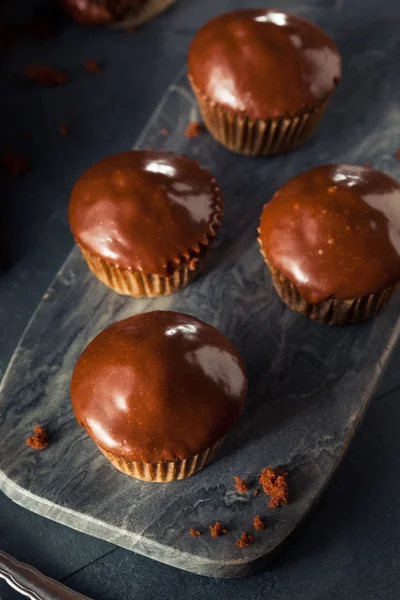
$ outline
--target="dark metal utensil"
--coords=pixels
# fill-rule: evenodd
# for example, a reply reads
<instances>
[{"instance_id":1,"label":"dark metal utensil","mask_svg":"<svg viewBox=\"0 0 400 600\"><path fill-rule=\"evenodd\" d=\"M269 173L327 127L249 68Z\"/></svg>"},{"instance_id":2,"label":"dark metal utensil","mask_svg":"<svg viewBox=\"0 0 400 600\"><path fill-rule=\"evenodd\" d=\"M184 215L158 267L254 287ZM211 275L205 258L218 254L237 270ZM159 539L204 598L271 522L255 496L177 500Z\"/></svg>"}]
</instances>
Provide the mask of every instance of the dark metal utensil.
<instances>
[{"instance_id":1,"label":"dark metal utensil","mask_svg":"<svg viewBox=\"0 0 400 600\"><path fill-rule=\"evenodd\" d=\"M33 600L90 600L89 598L71 590L62 584L44 575L32 567L18 561L4 552L0 551L0 579L4 579L11 587L21 594Z\"/></svg>"}]
</instances>

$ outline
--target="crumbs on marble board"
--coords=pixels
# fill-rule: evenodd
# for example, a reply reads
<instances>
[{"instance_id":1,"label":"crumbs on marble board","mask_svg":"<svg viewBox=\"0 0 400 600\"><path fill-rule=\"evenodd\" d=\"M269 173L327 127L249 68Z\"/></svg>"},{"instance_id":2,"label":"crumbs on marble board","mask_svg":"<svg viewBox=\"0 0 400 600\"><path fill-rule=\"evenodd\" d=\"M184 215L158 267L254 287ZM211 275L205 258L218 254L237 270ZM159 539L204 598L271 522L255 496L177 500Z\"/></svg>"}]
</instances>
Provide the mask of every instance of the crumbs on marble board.
<instances>
[{"instance_id":1,"label":"crumbs on marble board","mask_svg":"<svg viewBox=\"0 0 400 600\"><path fill-rule=\"evenodd\" d=\"M26 444L35 449L43 450L47 447L49 442L49 438L47 432L45 428L38 425L33 428L33 436L26 438Z\"/></svg>"},{"instance_id":2,"label":"crumbs on marble board","mask_svg":"<svg viewBox=\"0 0 400 600\"><path fill-rule=\"evenodd\" d=\"M265 527L265 523L263 519L258 515L257 514L254 518L253 522L253 526L256 530L260 531L264 531Z\"/></svg>"},{"instance_id":3,"label":"crumbs on marble board","mask_svg":"<svg viewBox=\"0 0 400 600\"><path fill-rule=\"evenodd\" d=\"M235 545L239 548L245 548L249 546L253 543L254 539L253 536L245 532L243 532L240 538L235 543Z\"/></svg>"},{"instance_id":4,"label":"crumbs on marble board","mask_svg":"<svg viewBox=\"0 0 400 600\"><path fill-rule=\"evenodd\" d=\"M288 503L289 495L289 489L287 479L288 473L280 469L273 469L270 467L266 467L262 472L259 479L260 484L261 484L266 495L270 497L269 507L273 508L289 504Z\"/></svg>"},{"instance_id":5,"label":"crumbs on marble board","mask_svg":"<svg viewBox=\"0 0 400 600\"><path fill-rule=\"evenodd\" d=\"M216 538L228 532L228 530L222 526L222 523L217 521L214 525L209 525L209 529L211 536L211 537Z\"/></svg>"},{"instance_id":6,"label":"crumbs on marble board","mask_svg":"<svg viewBox=\"0 0 400 600\"><path fill-rule=\"evenodd\" d=\"M189 534L194 537L197 537L201 535L201 533L200 531L193 528L190 528L189 530Z\"/></svg>"},{"instance_id":7,"label":"crumbs on marble board","mask_svg":"<svg viewBox=\"0 0 400 600\"><path fill-rule=\"evenodd\" d=\"M185 137L189 139L190 139L194 138L198 136L202 128L202 124L199 122L194 121L190 121L187 126L186 130L185 131Z\"/></svg>"},{"instance_id":8,"label":"crumbs on marble board","mask_svg":"<svg viewBox=\"0 0 400 600\"><path fill-rule=\"evenodd\" d=\"M242 479L237 476L234 476L235 483L235 487L239 493L243 494L247 492L248 490L248 484L246 480Z\"/></svg>"}]
</instances>

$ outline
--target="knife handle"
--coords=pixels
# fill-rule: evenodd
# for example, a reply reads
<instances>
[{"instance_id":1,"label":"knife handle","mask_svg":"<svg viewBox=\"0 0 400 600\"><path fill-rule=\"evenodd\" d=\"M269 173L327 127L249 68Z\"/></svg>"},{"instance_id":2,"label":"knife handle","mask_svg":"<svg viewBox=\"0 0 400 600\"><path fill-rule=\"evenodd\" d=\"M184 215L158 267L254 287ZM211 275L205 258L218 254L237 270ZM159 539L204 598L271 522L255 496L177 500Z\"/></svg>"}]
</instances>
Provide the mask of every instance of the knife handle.
<instances>
[{"instance_id":1,"label":"knife handle","mask_svg":"<svg viewBox=\"0 0 400 600\"><path fill-rule=\"evenodd\" d=\"M4 579L10 586L21 594L33 600L90 600L89 598L71 590L62 584L44 575L37 570L30 566L20 562L4 552L0 550L0 578Z\"/></svg>"}]
</instances>

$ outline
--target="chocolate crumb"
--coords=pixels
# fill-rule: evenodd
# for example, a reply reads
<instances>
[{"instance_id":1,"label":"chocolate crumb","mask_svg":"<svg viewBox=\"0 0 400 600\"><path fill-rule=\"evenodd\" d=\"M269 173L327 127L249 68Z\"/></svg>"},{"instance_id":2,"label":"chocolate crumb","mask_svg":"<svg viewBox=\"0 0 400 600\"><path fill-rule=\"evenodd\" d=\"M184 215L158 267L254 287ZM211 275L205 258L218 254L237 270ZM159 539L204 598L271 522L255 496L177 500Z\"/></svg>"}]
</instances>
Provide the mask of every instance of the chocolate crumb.
<instances>
[{"instance_id":1,"label":"chocolate crumb","mask_svg":"<svg viewBox=\"0 0 400 600\"><path fill-rule=\"evenodd\" d=\"M200 132L202 127L201 123L193 121L190 121L185 131L185 137L189 139L190 139L194 138L198 136Z\"/></svg>"},{"instance_id":2,"label":"chocolate crumb","mask_svg":"<svg viewBox=\"0 0 400 600\"><path fill-rule=\"evenodd\" d=\"M95 60L86 60L84 63L84 67L86 71L86 72L90 73L95 74L101 73L103 69L102 68L101 64Z\"/></svg>"},{"instance_id":3,"label":"chocolate crumb","mask_svg":"<svg viewBox=\"0 0 400 600\"><path fill-rule=\"evenodd\" d=\"M22 176L26 174L30 171L30 167L29 162L26 156L8 152L3 155L3 163L4 167L8 174L14 177Z\"/></svg>"},{"instance_id":4,"label":"chocolate crumb","mask_svg":"<svg viewBox=\"0 0 400 600\"><path fill-rule=\"evenodd\" d=\"M68 83L69 79L68 75L65 71L56 68L38 64L31 64L26 71L26 75L28 79L42 86L47 87L51 87L61 85Z\"/></svg>"},{"instance_id":5,"label":"chocolate crumb","mask_svg":"<svg viewBox=\"0 0 400 600\"><path fill-rule=\"evenodd\" d=\"M59 132L63 137L67 137L69 135L70 131L69 127L65 124L60 124L59 128Z\"/></svg>"},{"instance_id":6,"label":"chocolate crumb","mask_svg":"<svg viewBox=\"0 0 400 600\"><path fill-rule=\"evenodd\" d=\"M263 520L261 519L259 515L257 515L254 517L253 524L254 528L259 531L263 531L265 528L265 524Z\"/></svg>"},{"instance_id":7,"label":"chocolate crumb","mask_svg":"<svg viewBox=\"0 0 400 600\"><path fill-rule=\"evenodd\" d=\"M235 488L236 488L238 492L242 494L247 492L248 490L248 486L247 481L240 478L236 476L234 476L235 484Z\"/></svg>"},{"instance_id":8,"label":"chocolate crumb","mask_svg":"<svg viewBox=\"0 0 400 600\"><path fill-rule=\"evenodd\" d=\"M400 150L399 148L396 152L396 158L400 160Z\"/></svg>"},{"instance_id":9,"label":"chocolate crumb","mask_svg":"<svg viewBox=\"0 0 400 600\"><path fill-rule=\"evenodd\" d=\"M168 129L164 128L163 129L162 128L160 132L161 134L162 135L168 135L169 132Z\"/></svg>"},{"instance_id":10,"label":"chocolate crumb","mask_svg":"<svg viewBox=\"0 0 400 600\"><path fill-rule=\"evenodd\" d=\"M287 480L287 472L279 469L272 469L271 467L267 467L262 472L259 479L260 484L261 484L266 495L270 497L269 507L272 508L289 504L288 503L289 491Z\"/></svg>"},{"instance_id":11,"label":"chocolate crumb","mask_svg":"<svg viewBox=\"0 0 400 600\"><path fill-rule=\"evenodd\" d=\"M249 546L253 543L254 539L251 535L246 533L244 531L238 541L236 541L235 545L240 548L244 548Z\"/></svg>"},{"instance_id":12,"label":"chocolate crumb","mask_svg":"<svg viewBox=\"0 0 400 600\"><path fill-rule=\"evenodd\" d=\"M200 531L198 530L196 530L192 528L189 530L189 534L194 537L197 537L201 535Z\"/></svg>"},{"instance_id":13,"label":"chocolate crumb","mask_svg":"<svg viewBox=\"0 0 400 600\"><path fill-rule=\"evenodd\" d=\"M253 492L256 497L259 493L259 490L258 489L254 489L254 492Z\"/></svg>"},{"instance_id":14,"label":"chocolate crumb","mask_svg":"<svg viewBox=\"0 0 400 600\"><path fill-rule=\"evenodd\" d=\"M222 535L227 533L227 529L223 527L221 522L217 522L213 525L209 525L209 529L210 531L211 537L216 538L221 536Z\"/></svg>"},{"instance_id":15,"label":"chocolate crumb","mask_svg":"<svg viewBox=\"0 0 400 600\"><path fill-rule=\"evenodd\" d=\"M26 438L26 443L33 448L42 450L48 446L48 435L46 431L43 427L36 425L33 429L34 433L32 437Z\"/></svg>"}]
</instances>

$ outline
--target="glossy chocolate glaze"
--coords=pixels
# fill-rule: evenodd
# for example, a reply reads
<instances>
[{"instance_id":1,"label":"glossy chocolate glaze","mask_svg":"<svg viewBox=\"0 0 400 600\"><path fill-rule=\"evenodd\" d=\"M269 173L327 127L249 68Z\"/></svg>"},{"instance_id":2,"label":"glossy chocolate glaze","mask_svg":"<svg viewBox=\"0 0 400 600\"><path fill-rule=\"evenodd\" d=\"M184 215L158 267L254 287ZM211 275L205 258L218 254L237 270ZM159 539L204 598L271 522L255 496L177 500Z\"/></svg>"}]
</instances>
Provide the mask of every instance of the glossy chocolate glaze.
<instances>
[{"instance_id":1,"label":"glossy chocolate glaze","mask_svg":"<svg viewBox=\"0 0 400 600\"><path fill-rule=\"evenodd\" d=\"M252 118L269 118L297 114L322 104L334 89L341 76L341 57L335 44L324 32L312 23L280 11L267 9L251 9L231 12L217 17L205 24L196 35L190 47L188 61L189 76L197 90L211 101L236 111L243 111Z\"/></svg>"},{"instance_id":2,"label":"glossy chocolate glaze","mask_svg":"<svg viewBox=\"0 0 400 600\"><path fill-rule=\"evenodd\" d=\"M103 25L123 18L130 11L139 9L147 0L62 0L65 9L75 20L83 24L90 25Z\"/></svg>"},{"instance_id":3,"label":"glossy chocolate glaze","mask_svg":"<svg viewBox=\"0 0 400 600\"><path fill-rule=\"evenodd\" d=\"M400 185L390 177L371 168L343 165L323 165L294 177L281 188L265 206L262 214L260 228L260 241L267 260L291 281L305 300L314 304L331 297L343 300L363 297L373 293L378 293L400 281Z\"/></svg>"},{"instance_id":4,"label":"glossy chocolate glaze","mask_svg":"<svg viewBox=\"0 0 400 600\"><path fill-rule=\"evenodd\" d=\"M222 210L219 190L214 179L193 160L163 151L127 151L104 159L88 169L79 179L72 192L69 209L70 224L76 242L90 252L119 267L161 276L169 276L182 264L189 264L195 255L201 253L201 248L207 245L219 227Z\"/></svg>"},{"instance_id":5,"label":"glossy chocolate glaze","mask_svg":"<svg viewBox=\"0 0 400 600\"><path fill-rule=\"evenodd\" d=\"M139 460L145 462L157 462L196 455L223 437L242 410L247 389L247 383L243 363L233 344L216 329L191 316L169 311L155 311L138 315L116 323L101 332L85 349L77 362L71 381L71 400L77 420L100 447L128 460Z\"/></svg>"}]
</instances>

